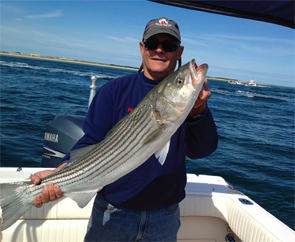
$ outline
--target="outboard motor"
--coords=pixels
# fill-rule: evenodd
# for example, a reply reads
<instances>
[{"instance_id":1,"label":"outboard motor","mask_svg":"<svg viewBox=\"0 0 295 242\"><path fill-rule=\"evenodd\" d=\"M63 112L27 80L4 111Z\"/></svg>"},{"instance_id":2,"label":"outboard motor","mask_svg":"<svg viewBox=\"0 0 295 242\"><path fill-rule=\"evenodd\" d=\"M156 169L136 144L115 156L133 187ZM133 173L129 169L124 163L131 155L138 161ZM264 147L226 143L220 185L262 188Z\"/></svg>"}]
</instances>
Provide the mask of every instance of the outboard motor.
<instances>
[{"instance_id":1,"label":"outboard motor","mask_svg":"<svg viewBox=\"0 0 295 242\"><path fill-rule=\"evenodd\" d=\"M42 167L58 167L62 158L67 154L76 143L84 134L82 128L85 117L81 116L57 115L52 122L51 120L46 126L46 129L44 137L44 142L42 158ZM96 84L97 76L92 76L91 79L92 84L90 86L90 94L89 98L88 107L91 105L92 100L96 93Z\"/></svg>"},{"instance_id":2,"label":"outboard motor","mask_svg":"<svg viewBox=\"0 0 295 242\"><path fill-rule=\"evenodd\" d=\"M70 151L72 147L84 134L82 128L85 117L79 116L57 115L54 120L49 122L46 126L46 129L44 137L44 142L42 158L42 167L55 167L59 166L61 159Z\"/></svg>"}]
</instances>

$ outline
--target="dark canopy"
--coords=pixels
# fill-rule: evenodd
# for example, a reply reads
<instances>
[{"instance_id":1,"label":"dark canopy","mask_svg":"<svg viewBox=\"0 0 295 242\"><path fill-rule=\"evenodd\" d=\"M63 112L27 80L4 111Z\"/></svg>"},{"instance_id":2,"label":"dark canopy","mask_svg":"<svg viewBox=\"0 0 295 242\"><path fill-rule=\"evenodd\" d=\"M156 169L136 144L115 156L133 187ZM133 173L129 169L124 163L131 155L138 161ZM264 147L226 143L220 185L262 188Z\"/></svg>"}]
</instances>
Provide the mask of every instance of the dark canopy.
<instances>
[{"instance_id":1,"label":"dark canopy","mask_svg":"<svg viewBox=\"0 0 295 242\"><path fill-rule=\"evenodd\" d=\"M250 1L239 0L229 1L223 1L219 0L211 1L183 0L178 1L168 0L151 0L149 1L180 7L208 12L249 19L257 20L277 24L295 29L294 16L294 0L283 1L266 1L262 0Z\"/></svg>"}]
</instances>

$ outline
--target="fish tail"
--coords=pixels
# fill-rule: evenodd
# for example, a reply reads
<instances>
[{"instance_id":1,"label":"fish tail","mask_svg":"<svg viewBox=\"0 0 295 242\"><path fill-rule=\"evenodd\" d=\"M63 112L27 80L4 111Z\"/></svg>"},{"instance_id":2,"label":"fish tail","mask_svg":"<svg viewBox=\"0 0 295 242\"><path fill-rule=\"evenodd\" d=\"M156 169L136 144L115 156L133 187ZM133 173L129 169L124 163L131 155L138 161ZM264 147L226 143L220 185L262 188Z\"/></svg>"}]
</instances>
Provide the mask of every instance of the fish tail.
<instances>
[{"instance_id":1,"label":"fish tail","mask_svg":"<svg viewBox=\"0 0 295 242\"><path fill-rule=\"evenodd\" d=\"M28 200L26 193L27 186L28 182L16 182L12 183L1 183L0 186L0 206L2 210L2 222L1 231L5 230L6 229L16 222L24 213L32 207L33 203L33 202Z\"/></svg>"}]
</instances>

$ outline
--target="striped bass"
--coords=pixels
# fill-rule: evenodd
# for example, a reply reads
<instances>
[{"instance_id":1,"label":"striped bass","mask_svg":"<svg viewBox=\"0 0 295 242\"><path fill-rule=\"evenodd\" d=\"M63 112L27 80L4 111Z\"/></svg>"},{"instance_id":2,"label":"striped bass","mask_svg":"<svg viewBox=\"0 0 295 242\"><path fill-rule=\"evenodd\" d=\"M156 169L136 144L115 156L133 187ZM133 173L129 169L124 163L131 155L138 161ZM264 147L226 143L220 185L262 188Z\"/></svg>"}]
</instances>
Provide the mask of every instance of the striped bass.
<instances>
[{"instance_id":1,"label":"striped bass","mask_svg":"<svg viewBox=\"0 0 295 242\"><path fill-rule=\"evenodd\" d=\"M28 210L32 207L36 195L41 194L43 187L50 182L59 186L64 195L73 199L83 209L99 190L135 169L146 161L150 156L154 154L160 163L164 164L169 148L171 137L187 117L201 91L208 67L206 63L198 67L193 60L181 67L151 90L132 112L127 115L112 128L102 142L75 150L71 151L70 156L70 161L59 171L43 179L40 185L36 185L30 182L32 181L4 183L0 184L0 206L2 210L2 226L1 230L4 230L14 223Z\"/></svg>"}]
</instances>

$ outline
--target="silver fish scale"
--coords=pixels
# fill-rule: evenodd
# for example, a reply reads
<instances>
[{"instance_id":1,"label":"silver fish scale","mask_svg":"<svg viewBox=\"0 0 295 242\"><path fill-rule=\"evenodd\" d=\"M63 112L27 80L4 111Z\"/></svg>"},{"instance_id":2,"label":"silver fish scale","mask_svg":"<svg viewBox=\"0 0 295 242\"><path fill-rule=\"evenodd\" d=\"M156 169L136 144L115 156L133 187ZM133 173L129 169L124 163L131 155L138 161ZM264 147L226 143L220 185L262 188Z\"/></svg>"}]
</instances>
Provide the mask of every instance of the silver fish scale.
<instances>
[{"instance_id":1,"label":"silver fish scale","mask_svg":"<svg viewBox=\"0 0 295 242\"><path fill-rule=\"evenodd\" d=\"M75 161L73 161L69 167L42 180L43 186L36 186L32 185L28 190L35 195L40 194L43 187L45 185L51 182L60 186L63 192L71 192L73 186L76 191L80 184L92 182L99 176L102 180L115 170L117 170L123 165L128 167L128 161L132 161L139 155L138 152L142 147L143 145L142 141L146 139L157 127L155 127L156 120L153 116L151 103L150 99L146 99L143 103L128 116L117 125L109 136L95 147L89 154ZM98 188L110 183L110 179L106 179L102 184L94 184L94 186ZM128 172L134 169L134 163L132 162L129 167ZM115 176L111 182L116 180ZM138 166L143 162L137 164Z\"/></svg>"},{"instance_id":2,"label":"silver fish scale","mask_svg":"<svg viewBox=\"0 0 295 242\"><path fill-rule=\"evenodd\" d=\"M36 195L41 194L44 186L51 182L60 186L65 195L75 200L80 207L84 207L95 194L98 190L111 183L135 169L147 160L152 154L156 154L161 164L164 162L168 151L169 140L173 134L185 119L193 105L195 100L192 94L191 83L196 91L196 99L202 87L208 66L205 64L195 69L195 63L193 59L191 62L181 67L148 94L133 111L124 118L111 130L103 141L98 144L92 145L79 149L75 150L70 153L71 160L62 170L51 175L43 179L41 185L35 185L30 182L21 182L0 184L0 203L3 215L2 231L10 226L32 206ZM187 83L183 83L187 87L180 86L177 77L182 76ZM183 104L183 111L180 112L173 106ZM190 77L194 77L192 82Z\"/></svg>"}]
</instances>

